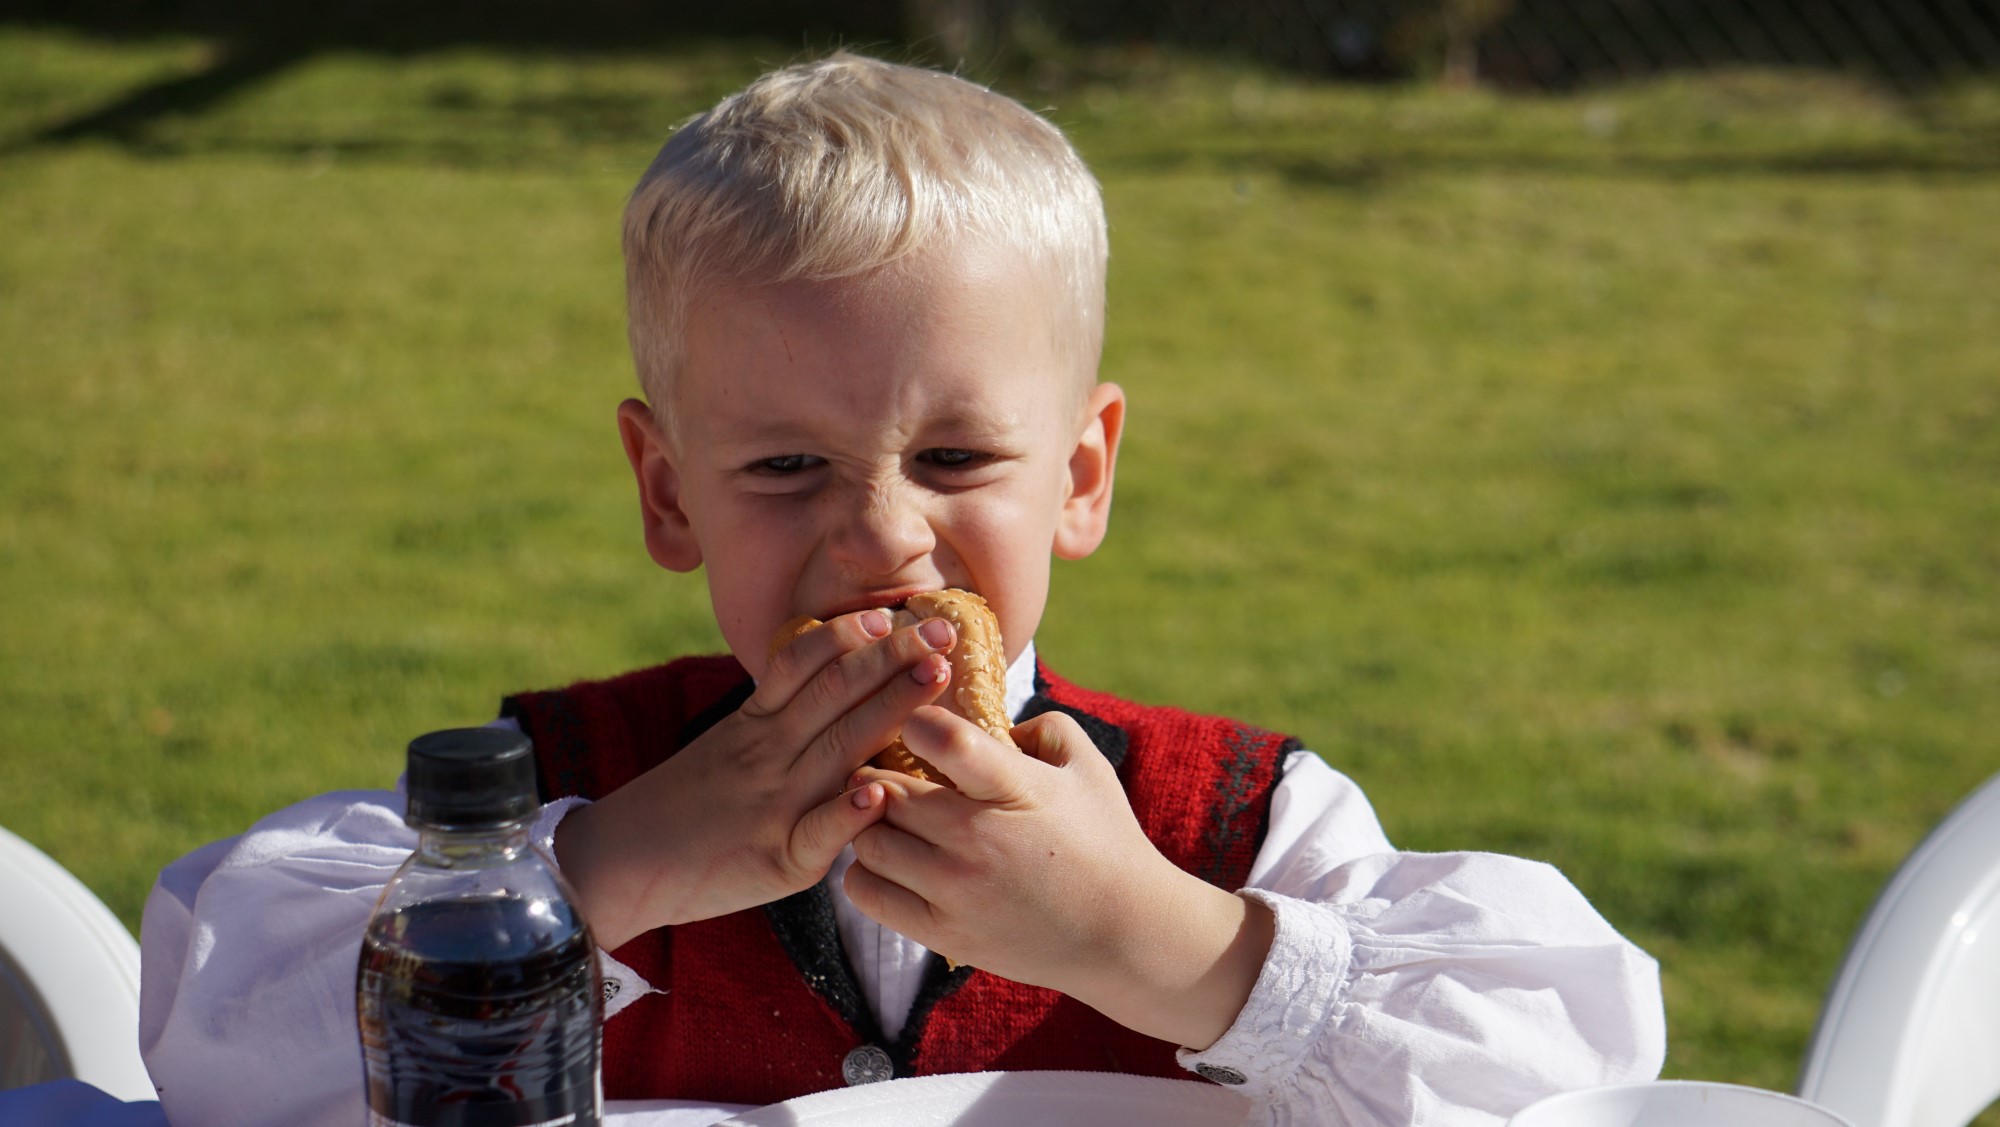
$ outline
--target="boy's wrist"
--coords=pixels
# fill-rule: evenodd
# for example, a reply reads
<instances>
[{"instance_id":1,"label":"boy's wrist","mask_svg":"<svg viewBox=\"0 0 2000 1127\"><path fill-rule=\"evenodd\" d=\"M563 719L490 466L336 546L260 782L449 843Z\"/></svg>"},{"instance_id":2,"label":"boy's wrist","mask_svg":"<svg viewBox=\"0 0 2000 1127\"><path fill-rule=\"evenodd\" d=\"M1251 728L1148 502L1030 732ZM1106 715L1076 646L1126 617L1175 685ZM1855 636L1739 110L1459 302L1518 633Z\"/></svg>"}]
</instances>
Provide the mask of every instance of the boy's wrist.
<instances>
[{"instance_id":1,"label":"boy's wrist","mask_svg":"<svg viewBox=\"0 0 2000 1127\"><path fill-rule=\"evenodd\" d=\"M624 929L612 910L615 900L599 895L594 855L590 847L587 823L593 818L590 809L571 810L556 826L551 838L551 851L562 874L575 893L578 906L590 927L596 942L606 950L615 949Z\"/></svg>"},{"instance_id":2,"label":"boy's wrist","mask_svg":"<svg viewBox=\"0 0 2000 1127\"><path fill-rule=\"evenodd\" d=\"M559 868L579 898L580 906L598 944L605 950L613 950L655 926L638 918L634 910L644 904L645 897L617 888L616 861L629 860L606 824L605 803L595 803L572 810L556 827L552 844Z\"/></svg>"},{"instance_id":3,"label":"boy's wrist","mask_svg":"<svg viewBox=\"0 0 2000 1127\"><path fill-rule=\"evenodd\" d=\"M1231 1027L1256 984L1275 935L1275 919L1267 906L1216 887L1161 860L1165 870L1119 937L1108 945L1105 961L1096 969L1083 971L1068 993L1129 1028L1197 1051L1209 1047Z\"/></svg>"}]
</instances>

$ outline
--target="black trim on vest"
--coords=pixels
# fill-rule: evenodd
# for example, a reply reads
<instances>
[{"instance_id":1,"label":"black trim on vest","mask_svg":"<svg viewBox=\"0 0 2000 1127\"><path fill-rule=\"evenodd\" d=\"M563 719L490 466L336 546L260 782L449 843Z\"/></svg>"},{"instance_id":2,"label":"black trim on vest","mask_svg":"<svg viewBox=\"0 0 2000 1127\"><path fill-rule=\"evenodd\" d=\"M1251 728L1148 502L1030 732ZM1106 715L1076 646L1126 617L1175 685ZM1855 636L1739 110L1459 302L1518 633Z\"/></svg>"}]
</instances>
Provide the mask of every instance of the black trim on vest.
<instances>
[{"instance_id":1,"label":"black trim on vest","mask_svg":"<svg viewBox=\"0 0 2000 1127\"><path fill-rule=\"evenodd\" d=\"M1268 834L1272 795L1284 774L1285 758L1303 746L1296 738L1284 737L1252 726L1239 724L1234 735L1225 742L1230 754L1223 777L1217 780L1215 800L1209 807L1210 826L1204 836L1210 859L1200 877L1219 887L1225 886L1222 860L1245 831L1236 822L1252 806L1251 775L1260 759L1259 747L1278 739L1267 753L1274 757L1271 782L1257 806L1255 824L1250 828L1252 856L1261 849ZM1127 730L1107 720L1053 700L1043 668L1038 659L1035 670L1034 695L1022 711L1021 720L1055 710L1073 717L1115 768L1121 768L1130 742Z\"/></svg>"},{"instance_id":2,"label":"black trim on vest","mask_svg":"<svg viewBox=\"0 0 2000 1127\"><path fill-rule=\"evenodd\" d=\"M961 988L977 970L966 964L950 970L945 959L932 951L927 957L922 981L900 1034L893 1044L886 1046L898 1078L915 1075L915 1059L930 1016L937 1005Z\"/></svg>"},{"instance_id":3,"label":"black trim on vest","mask_svg":"<svg viewBox=\"0 0 2000 1127\"><path fill-rule=\"evenodd\" d=\"M976 971L968 965L949 970L946 961L934 952L927 954L920 987L898 1037L888 1039L867 1001L840 939L830 894L823 882L792 896L765 905L766 916L784 950L807 984L845 1021L860 1041L883 1048L890 1057L896 1078L915 1076L915 1059L934 1006L957 991Z\"/></svg>"},{"instance_id":4,"label":"black trim on vest","mask_svg":"<svg viewBox=\"0 0 2000 1127\"><path fill-rule=\"evenodd\" d=\"M583 795L584 764L592 758L582 719L576 713L569 694L564 691L552 691L541 695L548 702L545 714L548 724L547 738L536 744L535 754L541 758L542 768L536 772L538 802L544 804L552 801L545 780L554 779L564 795ZM528 718L518 695L509 695L501 701L500 716L514 721L517 727L534 742L538 733L531 729ZM593 799L602 796L584 795Z\"/></svg>"},{"instance_id":5,"label":"black trim on vest","mask_svg":"<svg viewBox=\"0 0 2000 1127\"><path fill-rule=\"evenodd\" d=\"M928 955L921 985L900 1033L893 1043L884 1046L893 1062L897 1078L915 1075L915 1062L931 1015L936 1007L965 985L978 970L965 964L951 970L945 960L934 951ZM1131 739L1124 728L1107 720L1059 702L1048 695L1049 686L1038 664L1035 676L1035 692L1018 717L1017 723L1054 710L1073 718L1115 768L1122 766ZM868 1016L868 1029L880 1034L871 1012ZM826 909L831 912L830 897Z\"/></svg>"},{"instance_id":6,"label":"black trim on vest","mask_svg":"<svg viewBox=\"0 0 2000 1127\"><path fill-rule=\"evenodd\" d=\"M764 905L765 916L786 953L807 984L828 1003L863 1041L880 1045L886 1040L863 994L858 978L847 960L841 943L830 894L822 881L798 893Z\"/></svg>"},{"instance_id":7,"label":"black trim on vest","mask_svg":"<svg viewBox=\"0 0 2000 1127\"><path fill-rule=\"evenodd\" d=\"M755 691L755 682L746 676L739 684L725 693L709 706L686 721L677 736L676 751L694 741L723 719L739 710Z\"/></svg>"},{"instance_id":8,"label":"black trim on vest","mask_svg":"<svg viewBox=\"0 0 2000 1127\"><path fill-rule=\"evenodd\" d=\"M831 897L823 881L800 892L764 905L764 915L779 943L806 984L830 1006L864 1042L883 1045L886 1040L841 944ZM679 747L685 747L742 706L755 690L754 681L748 678L685 723L679 735ZM899 1076L908 1074L907 1062L890 1049Z\"/></svg>"},{"instance_id":9,"label":"black trim on vest","mask_svg":"<svg viewBox=\"0 0 2000 1127\"><path fill-rule=\"evenodd\" d=\"M766 906L766 914L784 949L806 981L863 1040L886 1049L898 1077L915 1076L915 1063L932 1011L978 973L971 965L951 969L935 951L928 955L920 987L898 1037L889 1043L866 1000L839 938L830 895L822 884ZM1038 667L1034 695L1022 711L1019 720L1056 710L1073 718L1115 767L1122 766L1130 740L1125 729L1104 719L1053 700ZM721 712L733 711L740 701Z\"/></svg>"},{"instance_id":10,"label":"black trim on vest","mask_svg":"<svg viewBox=\"0 0 2000 1127\"><path fill-rule=\"evenodd\" d=\"M1036 665L1034 680L1034 694L1023 708L1017 723L1050 712L1059 712L1073 718L1115 769L1121 769L1129 746L1129 735L1124 728L1104 719L1057 701L1050 696L1050 686L1038 661Z\"/></svg>"}]
</instances>

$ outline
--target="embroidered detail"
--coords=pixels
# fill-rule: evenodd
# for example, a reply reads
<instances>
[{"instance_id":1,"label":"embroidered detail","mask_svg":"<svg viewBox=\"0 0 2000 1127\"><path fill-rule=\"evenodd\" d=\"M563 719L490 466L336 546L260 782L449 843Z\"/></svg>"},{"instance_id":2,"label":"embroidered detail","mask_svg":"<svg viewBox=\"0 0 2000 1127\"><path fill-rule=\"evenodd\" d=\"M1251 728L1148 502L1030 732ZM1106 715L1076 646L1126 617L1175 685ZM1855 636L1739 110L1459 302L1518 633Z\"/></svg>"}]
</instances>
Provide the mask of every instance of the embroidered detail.
<instances>
[{"instance_id":1,"label":"embroidered detail","mask_svg":"<svg viewBox=\"0 0 2000 1127\"><path fill-rule=\"evenodd\" d=\"M1224 775L1216 781L1216 799L1212 809L1211 822L1205 837L1209 858L1200 876L1212 884L1223 886L1233 855L1246 838L1255 836L1252 845L1261 844L1268 817L1268 800L1254 826L1245 825L1243 815L1251 809L1257 788L1256 771L1265 755L1276 754L1280 766L1284 755L1297 746L1297 741L1246 725L1238 725L1224 741L1229 757L1224 766Z\"/></svg>"},{"instance_id":2,"label":"embroidered detail","mask_svg":"<svg viewBox=\"0 0 2000 1127\"><path fill-rule=\"evenodd\" d=\"M604 1003L608 1005L617 997L621 990L621 985L617 980L608 978L602 981L602 994Z\"/></svg>"},{"instance_id":3,"label":"embroidered detail","mask_svg":"<svg viewBox=\"0 0 2000 1127\"><path fill-rule=\"evenodd\" d=\"M1235 1090L1261 1103L1289 1103L1307 1091L1305 1106L1334 1106L1339 1100L1330 1090L1339 1081L1300 1063L1327 1034L1325 1024L1335 1021L1345 1002L1338 1002L1352 980L1352 940L1346 923L1330 908L1259 890L1246 890L1239 895L1263 904L1274 913L1275 933L1259 979L1230 1029L1216 1042L1199 1053L1183 1049L1175 1053L1179 1064L1209 1079L1224 1083L1210 1069L1230 1072L1239 1077Z\"/></svg>"}]
</instances>

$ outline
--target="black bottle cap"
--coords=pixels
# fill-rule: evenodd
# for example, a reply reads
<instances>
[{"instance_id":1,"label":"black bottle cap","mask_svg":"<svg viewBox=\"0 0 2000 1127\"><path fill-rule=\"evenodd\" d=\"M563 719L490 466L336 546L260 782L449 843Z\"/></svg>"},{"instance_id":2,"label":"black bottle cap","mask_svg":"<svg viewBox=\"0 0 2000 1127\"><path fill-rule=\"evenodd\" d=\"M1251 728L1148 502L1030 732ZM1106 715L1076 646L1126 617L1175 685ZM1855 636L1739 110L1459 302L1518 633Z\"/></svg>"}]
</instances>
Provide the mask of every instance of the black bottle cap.
<instances>
[{"instance_id":1,"label":"black bottle cap","mask_svg":"<svg viewBox=\"0 0 2000 1127\"><path fill-rule=\"evenodd\" d=\"M523 733L494 728L468 728L437 731L416 738L408 747L406 785L408 800L405 820L411 827L445 829L491 829L532 818L538 808L532 741Z\"/></svg>"}]
</instances>

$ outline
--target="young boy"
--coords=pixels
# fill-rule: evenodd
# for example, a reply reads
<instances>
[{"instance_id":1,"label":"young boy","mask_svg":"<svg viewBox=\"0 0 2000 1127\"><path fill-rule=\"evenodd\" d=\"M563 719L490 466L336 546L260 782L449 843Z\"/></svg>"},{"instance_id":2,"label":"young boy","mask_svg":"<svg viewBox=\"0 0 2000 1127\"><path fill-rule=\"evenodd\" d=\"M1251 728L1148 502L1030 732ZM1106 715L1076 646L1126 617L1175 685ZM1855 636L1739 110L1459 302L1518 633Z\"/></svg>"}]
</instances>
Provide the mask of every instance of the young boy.
<instances>
[{"instance_id":1,"label":"young boy","mask_svg":"<svg viewBox=\"0 0 2000 1127\"><path fill-rule=\"evenodd\" d=\"M729 656L686 659L612 680L510 698L505 716L536 739L547 805L538 822L606 952L606 1095L759 1103L890 1076L991 1069L1084 1069L1201 1077L1242 1090L1265 1121L1352 1124L1491 1124L1549 1091L1653 1076L1664 1049L1656 970L1549 867L1485 854L1396 854L1355 786L1292 741L1233 722L1133 704L1069 685L1035 659L1052 557L1088 556L1105 535L1126 401L1095 375L1102 336L1105 224L1096 184L1058 130L1009 100L947 75L843 55L772 73L677 131L640 182L625 217L631 343L648 402L626 401L618 416L652 558L672 572L703 568ZM353 1123L363 1114L351 996L359 932L374 895L412 845L394 794L325 795L187 857L164 872L146 912L143 1046L170 1116L192 1123ZM1008 653L1008 708L1024 755L942 708L955 634L943 618L895 630L888 609L944 586L978 591L995 609ZM863 766L898 731L956 790ZM803 614L829 622L771 653L779 625Z\"/></svg>"}]
</instances>

